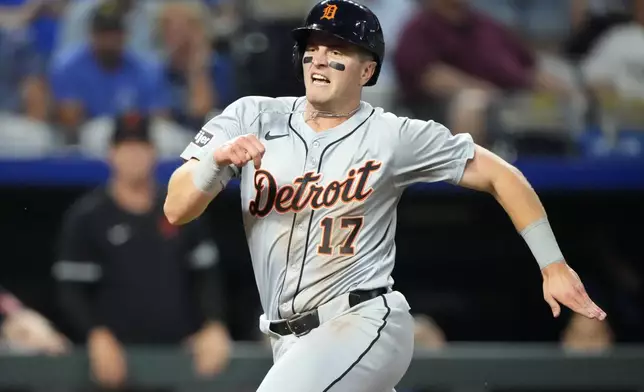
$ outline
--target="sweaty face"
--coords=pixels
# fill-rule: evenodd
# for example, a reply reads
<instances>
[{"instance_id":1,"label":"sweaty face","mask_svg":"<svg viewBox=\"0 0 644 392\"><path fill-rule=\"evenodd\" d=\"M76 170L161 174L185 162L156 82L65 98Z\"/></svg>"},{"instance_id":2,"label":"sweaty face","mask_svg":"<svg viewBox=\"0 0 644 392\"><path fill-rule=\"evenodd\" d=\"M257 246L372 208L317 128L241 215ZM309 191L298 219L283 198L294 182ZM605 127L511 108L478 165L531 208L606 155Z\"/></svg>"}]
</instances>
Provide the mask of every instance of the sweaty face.
<instances>
[{"instance_id":1,"label":"sweaty face","mask_svg":"<svg viewBox=\"0 0 644 392\"><path fill-rule=\"evenodd\" d=\"M326 108L330 110L344 101L359 98L362 86L366 84L375 69L376 63L362 56L359 48L333 36L318 32L313 32L308 41L303 58L303 76L305 83L307 100L312 104L320 108ZM332 61L344 65L344 70L335 69L330 65ZM312 58L312 61L307 62L307 57Z\"/></svg>"},{"instance_id":2,"label":"sweaty face","mask_svg":"<svg viewBox=\"0 0 644 392\"><path fill-rule=\"evenodd\" d=\"M153 174L154 167L156 158L154 148L148 143L136 141L124 141L113 147L111 153L111 165L115 175L119 178L129 182L138 182L147 181Z\"/></svg>"}]
</instances>

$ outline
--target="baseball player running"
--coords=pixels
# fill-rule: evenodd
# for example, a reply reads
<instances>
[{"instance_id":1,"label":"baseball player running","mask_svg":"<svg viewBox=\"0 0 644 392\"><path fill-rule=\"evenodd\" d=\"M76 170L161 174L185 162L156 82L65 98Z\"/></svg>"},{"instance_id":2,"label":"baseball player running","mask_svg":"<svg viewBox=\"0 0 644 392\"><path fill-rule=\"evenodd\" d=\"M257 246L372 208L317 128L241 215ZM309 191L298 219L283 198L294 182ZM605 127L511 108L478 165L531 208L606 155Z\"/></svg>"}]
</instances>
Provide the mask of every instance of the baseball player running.
<instances>
[{"instance_id":1,"label":"baseball player running","mask_svg":"<svg viewBox=\"0 0 644 392\"><path fill-rule=\"evenodd\" d=\"M407 370L413 351L413 323L405 297L391 288L395 254L396 206L405 188L413 183L446 181L464 187L491 193L505 210L534 255L542 271L544 297L556 318L560 312L560 303L589 318L605 319L605 313L589 298L577 274L566 264L537 195L517 169L477 144L466 134L453 135L439 123L398 117L361 101L362 87L376 84L386 50L378 18L366 7L348 0L324 0L312 8L304 27L294 30L294 62L306 86L306 97L245 97L230 105L222 114L208 122L180 156L186 161L171 177L164 212L173 224L183 224L197 218L232 177L239 177L244 225L263 310L259 323L261 331L271 337L275 363L259 387L260 392L295 391L391 392Z\"/></svg>"}]
</instances>

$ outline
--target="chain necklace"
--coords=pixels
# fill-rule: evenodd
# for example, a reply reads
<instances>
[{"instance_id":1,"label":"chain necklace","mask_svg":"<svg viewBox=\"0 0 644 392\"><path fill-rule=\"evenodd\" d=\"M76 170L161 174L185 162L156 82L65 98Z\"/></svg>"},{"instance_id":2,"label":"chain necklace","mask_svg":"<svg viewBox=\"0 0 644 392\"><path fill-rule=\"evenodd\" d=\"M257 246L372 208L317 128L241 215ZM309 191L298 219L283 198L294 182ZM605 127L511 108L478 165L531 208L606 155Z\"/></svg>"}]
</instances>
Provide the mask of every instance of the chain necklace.
<instances>
[{"instance_id":1,"label":"chain necklace","mask_svg":"<svg viewBox=\"0 0 644 392\"><path fill-rule=\"evenodd\" d=\"M333 118L337 118L350 117L354 114L360 109L360 105L358 105L355 109L347 113L341 114L343 113L337 113L318 111L311 113L310 116L309 120L313 120L317 118L318 117Z\"/></svg>"}]
</instances>

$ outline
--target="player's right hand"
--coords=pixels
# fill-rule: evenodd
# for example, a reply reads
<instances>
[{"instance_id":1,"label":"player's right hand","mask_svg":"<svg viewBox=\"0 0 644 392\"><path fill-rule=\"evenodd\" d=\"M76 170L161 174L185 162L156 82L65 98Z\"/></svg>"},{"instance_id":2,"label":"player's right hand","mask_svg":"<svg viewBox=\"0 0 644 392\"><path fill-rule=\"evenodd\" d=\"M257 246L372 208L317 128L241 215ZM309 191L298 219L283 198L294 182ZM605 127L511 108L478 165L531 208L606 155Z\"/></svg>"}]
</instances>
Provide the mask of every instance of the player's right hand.
<instances>
[{"instance_id":1,"label":"player's right hand","mask_svg":"<svg viewBox=\"0 0 644 392\"><path fill-rule=\"evenodd\" d=\"M217 149L214 154L215 161L220 167L227 166L232 164L240 168L247 164L248 162L253 161L256 170L261 167L261 161L265 151L263 144L259 141L255 135L247 134L235 138L227 142Z\"/></svg>"},{"instance_id":2,"label":"player's right hand","mask_svg":"<svg viewBox=\"0 0 644 392\"><path fill-rule=\"evenodd\" d=\"M126 380L127 374L127 367L125 353L121 345L113 334L108 330L104 328L97 328L89 334L88 344L90 364L93 377L97 383L106 388L113 389L123 386Z\"/></svg>"}]
</instances>

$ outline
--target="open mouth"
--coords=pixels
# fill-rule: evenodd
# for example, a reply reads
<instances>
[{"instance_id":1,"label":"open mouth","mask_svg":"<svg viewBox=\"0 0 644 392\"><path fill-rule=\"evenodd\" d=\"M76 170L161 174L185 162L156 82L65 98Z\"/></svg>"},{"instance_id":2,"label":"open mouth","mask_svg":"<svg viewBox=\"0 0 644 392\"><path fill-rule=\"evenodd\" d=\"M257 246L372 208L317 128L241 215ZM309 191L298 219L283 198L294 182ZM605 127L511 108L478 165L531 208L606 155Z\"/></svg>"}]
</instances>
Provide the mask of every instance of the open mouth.
<instances>
[{"instance_id":1,"label":"open mouth","mask_svg":"<svg viewBox=\"0 0 644 392\"><path fill-rule=\"evenodd\" d=\"M330 84L330 80L326 77L320 74L315 73L311 76L312 80L312 84L320 86L325 86Z\"/></svg>"}]
</instances>

